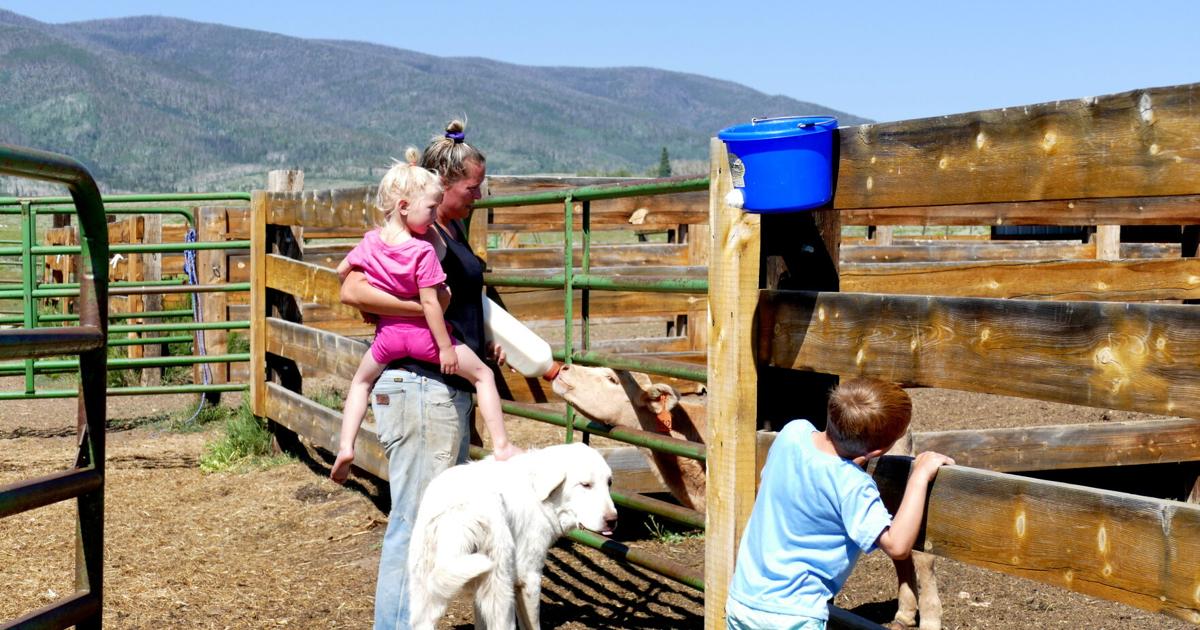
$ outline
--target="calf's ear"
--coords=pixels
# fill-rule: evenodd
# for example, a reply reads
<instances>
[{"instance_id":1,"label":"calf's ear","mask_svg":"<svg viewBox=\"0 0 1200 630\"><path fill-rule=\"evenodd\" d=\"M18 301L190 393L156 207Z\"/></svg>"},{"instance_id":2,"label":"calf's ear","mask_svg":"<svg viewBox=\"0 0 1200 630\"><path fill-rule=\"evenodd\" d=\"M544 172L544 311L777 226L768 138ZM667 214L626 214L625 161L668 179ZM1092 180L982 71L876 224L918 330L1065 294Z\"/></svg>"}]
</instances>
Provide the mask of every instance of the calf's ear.
<instances>
[{"instance_id":1,"label":"calf's ear","mask_svg":"<svg viewBox=\"0 0 1200 630\"><path fill-rule=\"evenodd\" d=\"M675 389L669 385L658 383L652 383L649 387L643 390L641 396L641 405L655 414L661 414L669 411L678 405L679 396Z\"/></svg>"}]
</instances>

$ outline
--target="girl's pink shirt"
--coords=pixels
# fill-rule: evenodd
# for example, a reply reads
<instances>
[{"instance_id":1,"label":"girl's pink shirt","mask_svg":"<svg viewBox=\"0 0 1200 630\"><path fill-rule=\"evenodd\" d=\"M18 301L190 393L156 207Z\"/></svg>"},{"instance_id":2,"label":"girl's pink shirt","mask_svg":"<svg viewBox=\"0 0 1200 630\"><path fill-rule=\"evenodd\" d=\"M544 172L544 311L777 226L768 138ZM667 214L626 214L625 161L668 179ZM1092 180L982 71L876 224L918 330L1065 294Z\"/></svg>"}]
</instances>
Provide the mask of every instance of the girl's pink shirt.
<instances>
[{"instance_id":1,"label":"girl's pink shirt","mask_svg":"<svg viewBox=\"0 0 1200 630\"><path fill-rule=\"evenodd\" d=\"M402 298L416 297L420 289L435 286L444 282L446 277L432 244L418 238L412 238L397 245L390 245L381 241L379 229L367 233L348 255L346 259L350 267L361 270L370 284L379 289Z\"/></svg>"}]
</instances>

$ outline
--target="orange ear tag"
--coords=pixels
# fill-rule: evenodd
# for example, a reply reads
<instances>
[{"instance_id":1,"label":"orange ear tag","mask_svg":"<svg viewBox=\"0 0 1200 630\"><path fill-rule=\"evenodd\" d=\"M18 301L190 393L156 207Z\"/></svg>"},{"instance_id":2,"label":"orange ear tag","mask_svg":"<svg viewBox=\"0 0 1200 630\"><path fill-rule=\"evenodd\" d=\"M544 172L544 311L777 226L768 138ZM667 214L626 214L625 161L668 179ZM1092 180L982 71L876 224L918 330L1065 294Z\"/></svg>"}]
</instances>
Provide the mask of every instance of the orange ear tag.
<instances>
[{"instance_id":1,"label":"orange ear tag","mask_svg":"<svg viewBox=\"0 0 1200 630\"><path fill-rule=\"evenodd\" d=\"M658 432L663 433L670 433L672 426L672 415L670 409L667 408L667 404L668 394L661 394L659 398L661 409L656 416L657 428Z\"/></svg>"}]
</instances>

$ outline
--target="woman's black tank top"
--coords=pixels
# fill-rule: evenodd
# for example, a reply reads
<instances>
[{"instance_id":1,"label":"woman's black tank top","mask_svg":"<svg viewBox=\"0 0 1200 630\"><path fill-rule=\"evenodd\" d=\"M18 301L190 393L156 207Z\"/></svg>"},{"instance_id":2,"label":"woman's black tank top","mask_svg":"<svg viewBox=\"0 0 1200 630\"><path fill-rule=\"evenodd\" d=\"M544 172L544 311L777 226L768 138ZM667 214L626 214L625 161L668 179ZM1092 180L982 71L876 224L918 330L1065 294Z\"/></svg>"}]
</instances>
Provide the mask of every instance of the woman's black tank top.
<instances>
[{"instance_id":1,"label":"woman's black tank top","mask_svg":"<svg viewBox=\"0 0 1200 630\"><path fill-rule=\"evenodd\" d=\"M452 336L470 348L481 358L486 358L484 347L482 300L484 262L476 256L463 236L465 232L461 223L456 221L454 225L456 237L435 223L433 227L438 230L446 245L446 252L440 263L446 275L446 284L451 290L451 301L444 315L446 321L452 328ZM438 366L410 359L403 359L389 364L388 368L402 368L430 378L434 378L458 389L474 392L474 388L464 379L458 376L441 374Z\"/></svg>"}]
</instances>

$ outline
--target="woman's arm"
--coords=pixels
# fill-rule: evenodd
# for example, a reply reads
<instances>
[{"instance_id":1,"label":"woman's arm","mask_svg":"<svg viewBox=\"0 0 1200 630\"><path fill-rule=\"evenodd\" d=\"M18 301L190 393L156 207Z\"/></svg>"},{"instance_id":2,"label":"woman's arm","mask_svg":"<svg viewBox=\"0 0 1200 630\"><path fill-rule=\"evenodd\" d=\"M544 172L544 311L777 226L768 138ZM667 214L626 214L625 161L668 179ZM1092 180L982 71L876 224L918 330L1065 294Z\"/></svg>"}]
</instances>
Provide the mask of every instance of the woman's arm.
<instances>
[{"instance_id":1,"label":"woman's arm","mask_svg":"<svg viewBox=\"0 0 1200 630\"><path fill-rule=\"evenodd\" d=\"M421 316L424 312L420 300L401 298L371 286L362 272L357 270L350 270L341 285L340 298L342 303L368 313L387 316Z\"/></svg>"},{"instance_id":2,"label":"woman's arm","mask_svg":"<svg viewBox=\"0 0 1200 630\"><path fill-rule=\"evenodd\" d=\"M443 317L441 305L438 296L438 287L420 287L420 301L426 321L439 350L439 358L442 372L446 374L452 374L457 371L458 363L457 353L453 350L453 345Z\"/></svg>"}]
</instances>

